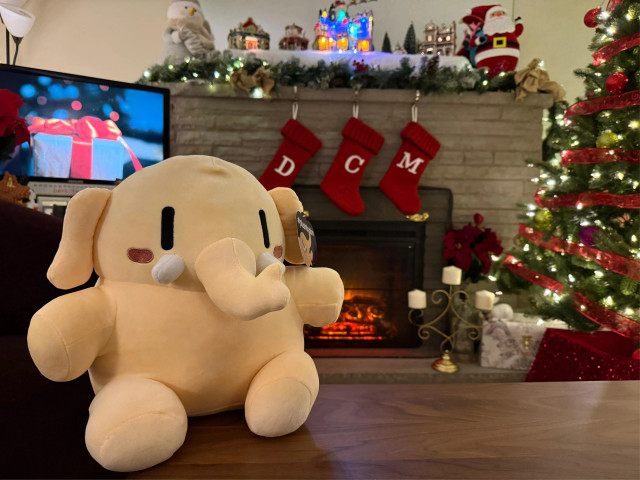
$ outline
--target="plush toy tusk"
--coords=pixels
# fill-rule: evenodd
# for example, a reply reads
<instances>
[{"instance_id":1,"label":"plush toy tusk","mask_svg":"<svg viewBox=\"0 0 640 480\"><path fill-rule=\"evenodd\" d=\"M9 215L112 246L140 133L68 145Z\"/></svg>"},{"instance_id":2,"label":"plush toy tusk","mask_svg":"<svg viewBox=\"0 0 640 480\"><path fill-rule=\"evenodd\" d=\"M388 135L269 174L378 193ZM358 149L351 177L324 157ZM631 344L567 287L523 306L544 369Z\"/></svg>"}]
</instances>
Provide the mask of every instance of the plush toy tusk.
<instances>
[{"instance_id":1,"label":"plush toy tusk","mask_svg":"<svg viewBox=\"0 0 640 480\"><path fill-rule=\"evenodd\" d=\"M152 276L157 283L164 284L168 284L175 281L183 272L185 267L184 262L180 256L171 254L169 254L161 257L152 269Z\"/></svg>"},{"instance_id":2,"label":"plush toy tusk","mask_svg":"<svg viewBox=\"0 0 640 480\"><path fill-rule=\"evenodd\" d=\"M283 263L273 255L269 252L265 252L260 255L256 261L256 275L258 275L266 268L271 264L276 263Z\"/></svg>"}]
</instances>

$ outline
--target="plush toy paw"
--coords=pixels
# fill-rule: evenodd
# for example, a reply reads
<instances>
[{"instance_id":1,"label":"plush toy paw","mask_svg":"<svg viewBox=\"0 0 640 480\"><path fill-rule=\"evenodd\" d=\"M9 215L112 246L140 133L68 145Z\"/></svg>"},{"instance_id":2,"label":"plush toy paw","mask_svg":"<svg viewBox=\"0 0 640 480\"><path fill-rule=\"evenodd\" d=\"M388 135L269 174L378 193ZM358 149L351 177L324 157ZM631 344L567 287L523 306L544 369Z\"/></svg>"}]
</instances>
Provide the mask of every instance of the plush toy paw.
<instances>
[{"instance_id":1,"label":"plush toy paw","mask_svg":"<svg viewBox=\"0 0 640 480\"><path fill-rule=\"evenodd\" d=\"M306 420L313 404L311 392L305 385L296 379L290 378L282 378L264 386L253 394L252 402L247 402L245 409L245 417L250 430L257 435L268 437L276 437L291 433L298 429Z\"/></svg>"},{"instance_id":2,"label":"plush toy paw","mask_svg":"<svg viewBox=\"0 0 640 480\"><path fill-rule=\"evenodd\" d=\"M293 432L299 428L307 418L318 392L318 378L314 363L305 352L286 352L273 359L262 368L251 383L245 404L245 417L250 430L257 435L268 437L282 436Z\"/></svg>"},{"instance_id":3,"label":"plush toy paw","mask_svg":"<svg viewBox=\"0 0 640 480\"><path fill-rule=\"evenodd\" d=\"M149 379L130 377L123 377L115 380L106 385L95 397L90 407L90 415L85 434L86 445L92 457L106 469L123 472L135 471L151 467L171 457L184 441L187 429L187 416L183 406L175 393L163 384Z\"/></svg>"}]
</instances>

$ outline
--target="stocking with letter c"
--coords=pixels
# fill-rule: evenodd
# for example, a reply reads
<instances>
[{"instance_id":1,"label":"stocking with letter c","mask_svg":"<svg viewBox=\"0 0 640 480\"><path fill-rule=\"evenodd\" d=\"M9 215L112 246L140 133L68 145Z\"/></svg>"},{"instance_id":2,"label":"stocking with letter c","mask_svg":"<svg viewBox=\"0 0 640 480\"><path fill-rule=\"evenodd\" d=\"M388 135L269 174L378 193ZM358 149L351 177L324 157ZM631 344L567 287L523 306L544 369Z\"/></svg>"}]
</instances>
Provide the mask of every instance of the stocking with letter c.
<instances>
[{"instance_id":1,"label":"stocking with letter c","mask_svg":"<svg viewBox=\"0 0 640 480\"><path fill-rule=\"evenodd\" d=\"M343 211L352 216L358 216L364 213L365 205L360 195L359 188L363 173L373 156L379 152L384 142L384 137L356 117L351 117L348 121L342 132L343 139L334 160L320 185L322 191Z\"/></svg>"},{"instance_id":2,"label":"stocking with letter c","mask_svg":"<svg viewBox=\"0 0 640 480\"><path fill-rule=\"evenodd\" d=\"M410 121L401 132L402 144L393 159L387 171L379 183L379 187L404 215L410 215L420 212L421 206L421 200L418 194L418 186L420 178L427 165L436 156L441 144L425 129L415 121Z\"/></svg>"},{"instance_id":3,"label":"stocking with letter c","mask_svg":"<svg viewBox=\"0 0 640 480\"><path fill-rule=\"evenodd\" d=\"M278 187L291 187L295 179L308 160L321 148L322 144L320 140L308 129L294 118L290 118L281 130L284 139L273 158L265 170L259 178L260 183L268 190Z\"/></svg>"}]
</instances>

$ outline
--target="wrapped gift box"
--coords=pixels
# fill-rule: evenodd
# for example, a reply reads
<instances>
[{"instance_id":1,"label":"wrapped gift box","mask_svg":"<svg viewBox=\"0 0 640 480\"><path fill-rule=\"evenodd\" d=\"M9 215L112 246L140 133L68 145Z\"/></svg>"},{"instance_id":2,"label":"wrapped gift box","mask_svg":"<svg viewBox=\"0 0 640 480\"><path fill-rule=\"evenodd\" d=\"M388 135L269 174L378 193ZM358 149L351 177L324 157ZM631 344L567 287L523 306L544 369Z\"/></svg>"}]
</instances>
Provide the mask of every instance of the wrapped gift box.
<instances>
[{"instance_id":1,"label":"wrapped gift box","mask_svg":"<svg viewBox=\"0 0 640 480\"><path fill-rule=\"evenodd\" d=\"M90 175L71 175L71 165L73 160L72 151L72 137L39 133L33 137L34 176L65 178L78 178L100 180L114 180L123 178L123 165L131 159L124 146L115 140L93 139L91 143L91 149L90 168L85 171Z\"/></svg>"},{"instance_id":2,"label":"wrapped gift box","mask_svg":"<svg viewBox=\"0 0 640 480\"><path fill-rule=\"evenodd\" d=\"M528 375L527 381L564 381L631 380L640 380L640 360L637 356L637 346L629 339L611 331L599 331L591 333L548 329L545 333Z\"/></svg>"},{"instance_id":3,"label":"wrapped gift box","mask_svg":"<svg viewBox=\"0 0 640 480\"><path fill-rule=\"evenodd\" d=\"M29 130L33 135L33 176L103 180L113 180L122 179L125 162L131 161L137 171L141 168L139 161L122 138L122 133L112 120L101 120L95 117L86 116L80 119L67 120L34 118Z\"/></svg>"},{"instance_id":4,"label":"wrapped gift box","mask_svg":"<svg viewBox=\"0 0 640 480\"><path fill-rule=\"evenodd\" d=\"M536 353L547 328L551 327L560 328L566 328L566 323L558 321L543 321L538 318L526 316L522 314L515 314L512 319L491 319L483 321L480 364L484 367L488 367L518 370L528 370L533 362Z\"/></svg>"}]
</instances>

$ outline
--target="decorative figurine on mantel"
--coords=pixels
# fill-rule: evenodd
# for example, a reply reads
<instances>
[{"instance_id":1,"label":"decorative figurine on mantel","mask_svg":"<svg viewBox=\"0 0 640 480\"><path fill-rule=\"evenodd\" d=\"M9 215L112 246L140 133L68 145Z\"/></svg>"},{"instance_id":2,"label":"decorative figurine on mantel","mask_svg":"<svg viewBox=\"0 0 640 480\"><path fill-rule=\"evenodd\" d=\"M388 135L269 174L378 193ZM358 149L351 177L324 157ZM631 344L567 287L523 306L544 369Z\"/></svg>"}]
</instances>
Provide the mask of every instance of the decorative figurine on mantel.
<instances>
[{"instance_id":1,"label":"decorative figurine on mantel","mask_svg":"<svg viewBox=\"0 0 640 480\"><path fill-rule=\"evenodd\" d=\"M347 6L344 1L336 0L328 10L324 9L319 11L319 19L315 26L315 39L313 45L314 50L343 52L348 51L361 51L366 52L374 50L372 41L373 27L373 11L366 11L350 16L348 12L348 7L355 4L354 0ZM365 0L358 3L367 3Z\"/></svg>"},{"instance_id":2,"label":"decorative figurine on mantel","mask_svg":"<svg viewBox=\"0 0 640 480\"><path fill-rule=\"evenodd\" d=\"M30 194L30 190L28 186L21 185L18 181L16 176L9 173L10 172L5 172L3 177L0 181L0 199L14 203L24 205L29 200Z\"/></svg>"},{"instance_id":3,"label":"decorative figurine on mantel","mask_svg":"<svg viewBox=\"0 0 640 480\"><path fill-rule=\"evenodd\" d=\"M270 46L270 35L259 25L255 23L253 19L250 17L243 23L239 23L237 28L230 30L228 37L228 45L230 49L253 50L257 49L262 50L269 50Z\"/></svg>"},{"instance_id":4,"label":"decorative figurine on mantel","mask_svg":"<svg viewBox=\"0 0 640 480\"><path fill-rule=\"evenodd\" d=\"M422 54L451 56L455 54L456 40L456 22L454 21L449 25L445 24L437 25L432 20L424 27L425 40L418 46L418 52Z\"/></svg>"},{"instance_id":5,"label":"decorative figurine on mantel","mask_svg":"<svg viewBox=\"0 0 640 480\"><path fill-rule=\"evenodd\" d=\"M180 62L189 57L196 57L210 59L214 56L215 52L214 40L209 23L205 20L198 0L173 0L169 6L167 12L168 24L163 35L163 47L160 62L169 61Z\"/></svg>"},{"instance_id":6,"label":"decorative figurine on mantel","mask_svg":"<svg viewBox=\"0 0 640 480\"><path fill-rule=\"evenodd\" d=\"M457 54L467 57L474 68L489 68L488 76L491 78L503 72L515 70L519 59L519 45L518 38L523 31L523 25L519 17L513 20L508 16L506 10L500 5L475 6L462 20L470 29L465 34L462 46Z\"/></svg>"},{"instance_id":7,"label":"decorative figurine on mantel","mask_svg":"<svg viewBox=\"0 0 640 480\"><path fill-rule=\"evenodd\" d=\"M279 41L279 49L284 50L307 50L309 41L306 37L302 28L294 23L285 27L285 36Z\"/></svg>"}]
</instances>

